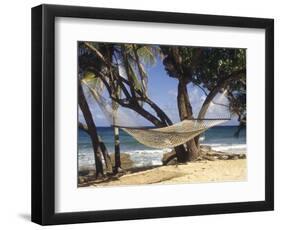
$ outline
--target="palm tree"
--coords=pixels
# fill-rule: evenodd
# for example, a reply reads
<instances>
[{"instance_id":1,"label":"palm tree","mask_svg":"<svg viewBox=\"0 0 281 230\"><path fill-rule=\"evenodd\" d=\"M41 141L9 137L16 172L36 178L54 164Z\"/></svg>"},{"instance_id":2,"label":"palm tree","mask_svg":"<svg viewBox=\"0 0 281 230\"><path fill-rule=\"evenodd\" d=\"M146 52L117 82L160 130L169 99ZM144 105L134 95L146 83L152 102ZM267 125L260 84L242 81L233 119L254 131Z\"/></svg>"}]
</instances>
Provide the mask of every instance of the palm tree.
<instances>
[{"instance_id":1,"label":"palm tree","mask_svg":"<svg viewBox=\"0 0 281 230\"><path fill-rule=\"evenodd\" d=\"M99 138L97 132L96 126L92 117L92 115L85 97L82 86L80 81L78 81L78 85L79 105L85 119L87 126L87 131L89 134L91 139L94 152L96 171L96 177L99 177L104 175L102 161L102 155Z\"/></svg>"},{"instance_id":2,"label":"palm tree","mask_svg":"<svg viewBox=\"0 0 281 230\"><path fill-rule=\"evenodd\" d=\"M98 78L100 78L106 88L111 99L123 107L131 109L149 121L157 127L164 127L174 124L161 108L148 97L146 91L147 75L144 66L145 64L152 65L153 63L159 55L159 46L123 44L100 44L88 42L84 42L85 47L87 47L90 53L91 51L94 57L99 60L98 63L102 63L103 67L102 69L95 65L98 62L93 62L88 66L88 70L93 72ZM181 156L184 156L185 149L183 145L174 148L179 160L181 160ZM155 113L155 115L144 108L143 104L147 104ZM125 70L126 76L121 76L119 72L120 67ZM112 61L112 57L115 57L115 62ZM117 89L121 90L120 95Z\"/></svg>"},{"instance_id":3,"label":"palm tree","mask_svg":"<svg viewBox=\"0 0 281 230\"><path fill-rule=\"evenodd\" d=\"M91 92L91 94L96 93L95 95L99 95L104 89L104 87L100 79L95 77L91 72L86 71L85 73L84 71L84 75L81 81L83 84L87 86L87 87ZM98 136L99 141L99 145L104 159L107 172L112 173L113 170L112 167L111 159L108 152L106 147L100 136ZM92 118L93 120L93 116L92 114Z\"/></svg>"},{"instance_id":4,"label":"palm tree","mask_svg":"<svg viewBox=\"0 0 281 230\"><path fill-rule=\"evenodd\" d=\"M114 139L115 155L114 159L115 159L114 169L114 173L117 173L122 171L121 164L120 144L119 133L119 129L116 125L115 127L116 121L116 115L115 111L117 111L118 107L118 103L112 101L112 105L113 111L115 114L113 114L113 125Z\"/></svg>"},{"instance_id":5,"label":"palm tree","mask_svg":"<svg viewBox=\"0 0 281 230\"><path fill-rule=\"evenodd\" d=\"M165 125L163 126L168 126L173 124L169 117L153 102L148 98L147 93L147 86L148 78L147 74L145 70L145 65L151 66L155 64L158 57L162 59L164 57L159 46L153 45L144 45L128 44L124 44L122 49L121 49L124 62L125 69L128 77L131 76L130 81L134 83L134 87L141 91L144 98L146 98L146 102L150 102L150 106L154 109L157 115L160 119ZM187 160L185 156L187 155L184 145L179 146L175 147L175 153L179 162L184 162ZM139 80L141 83L140 85Z\"/></svg>"}]
</instances>

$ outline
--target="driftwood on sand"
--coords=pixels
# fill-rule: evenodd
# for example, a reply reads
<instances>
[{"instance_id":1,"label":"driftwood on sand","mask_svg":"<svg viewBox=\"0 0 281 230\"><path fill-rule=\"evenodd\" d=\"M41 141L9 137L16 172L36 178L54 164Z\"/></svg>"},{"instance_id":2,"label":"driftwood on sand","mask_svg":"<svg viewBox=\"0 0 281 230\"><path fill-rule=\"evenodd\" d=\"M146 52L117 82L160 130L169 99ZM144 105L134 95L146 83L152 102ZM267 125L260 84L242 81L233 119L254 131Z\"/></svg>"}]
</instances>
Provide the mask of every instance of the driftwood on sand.
<instances>
[{"instance_id":1,"label":"driftwood on sand","mask_svg":"<svg viewBox=\"0 0 281 230\"><path fill-rule=\"evenodd\" d=\"M206 146L202 146L200 150L200 155L197 157L196 161L207 160L211 161L218 160L229 160L246 159L246 154L244 153L227 153L219 151L215 151L210 148L211 147ZM173 151L169 152L164 154L162 159L163 165L170 165L177 164L177 162L173 155L177 154Z\"/></svg>"}]
</instances>

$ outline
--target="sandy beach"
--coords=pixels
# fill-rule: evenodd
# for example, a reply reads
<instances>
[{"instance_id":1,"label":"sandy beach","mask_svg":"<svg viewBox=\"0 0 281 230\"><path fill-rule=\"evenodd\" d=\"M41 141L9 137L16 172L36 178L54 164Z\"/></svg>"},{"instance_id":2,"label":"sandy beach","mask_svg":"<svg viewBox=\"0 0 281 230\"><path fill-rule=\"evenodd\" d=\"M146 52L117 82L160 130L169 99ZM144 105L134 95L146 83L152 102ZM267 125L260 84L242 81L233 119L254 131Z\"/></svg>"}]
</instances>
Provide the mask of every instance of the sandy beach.
<instances>
[{"instance_id":1,"label":"sandy beach","mask_svg":"<svg viewBox=\"0 0 281 230\"><path fill-rule=\"evenodd\" d=\"M145 168L140 169L128 170L122 175L117 175L114 177L106 178L98 180L88 181L85 183L81 183L79 187L90 186L96 187L105 186L119 186L153 184L163 184L186 183L198 183L215 182L238 181L245 181L247 178L247 163L246 159L239 159L235 158L235 159L222 160L218 159L214 160L202 160L183 164L160 166Z\"/></svg>"}]
</instances>

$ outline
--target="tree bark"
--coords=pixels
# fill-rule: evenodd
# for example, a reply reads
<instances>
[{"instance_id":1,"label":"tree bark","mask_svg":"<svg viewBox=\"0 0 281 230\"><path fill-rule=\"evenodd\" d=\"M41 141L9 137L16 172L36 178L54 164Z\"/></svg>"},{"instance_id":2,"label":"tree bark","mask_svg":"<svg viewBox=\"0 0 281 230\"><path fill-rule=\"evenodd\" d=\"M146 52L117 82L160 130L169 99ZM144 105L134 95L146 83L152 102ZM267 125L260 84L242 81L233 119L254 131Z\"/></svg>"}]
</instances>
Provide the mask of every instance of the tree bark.
<instances>
[{"instance_id":1,"label":"tree bark","mask_svg":"<svg viewBox=\"0 0 281 230\"><path fill-rule=\"evenodd\" d=\"M138 104L137 103L134 105L127 106L131 109L138 113L152 123L157 127L163 127L167 126L166 122L156 118L156 117L142 107Z\"/></svg>"},{"instance_id":2,"label":"tree bark","mask_svg":"<svg viewBox=\"0 0 281 230\"><path fill-rule=\"evenodd\" d=\"M100 144L96 128L96 126L92 117L92 115L85 97L81 84L80 80L78 83L78 91L79 97L78 102L86 122L88 128L88 132L90 136L94 152L95 163L96 171L96 177L104 176L103 175L102 154Z\"/></svg>"},{"instance_id":3,"label":"tree bark","mask_svg":"<svg viewBox=\"0 0 281 230\"><path fill-rule=\"evenodd\" d=\"M151 108L155 111L159 119L164 123L166 123L166 125L173 125L173 122L171 120L161 108L155 103L147 97L146 97L144 101L148 104L149 104Z\"/></svg>"},{"instance_id":4,"label":"tree bark","mask_svg":"<svg viewBox=\"0 0 281 230\"><path fill-rule=\"evenodd\" d=\"M179 79L178 88L178 93L177 100L179 112L180 118L182 120L188 119L192 119L193 117L192 108L190 103L189 98L186 87L186 83L180 80Z\"/></svg>"},{"instance_id":5,"label":"tree bark","mask_svg":"<svg viewBox=\"0 0 281 230\"><path fill-rule=\"evenodd\" d=\"M102 154L105 160L106 168L107 172L111 172L113 171L112 168L111 158L110 157L107 149L105 145L100 136L98 136L101 150L102 152ZM85 132L90 136L90 135L87 125L85 125L79 122L79 128L83 130Z\"/></svg>"},{"instance_id":6,"label":"tree bark","mask_svg":"<svg viewBox=\"0 0 281 230\"><path fill-rule=\"evenodd\" d=\"M198 115L198 119L202 119L206 117L205 116L210 105L212 101L220 91L220 90L224 88L230 80L237 80L241 79L244 74L246 73L246 69L242 69L237 71L236 71L231 74L228 76L221 79L217 84L210 92L205 99L201 108ZM194 138L196 144L199 148L199 136L198 136Z\"/></svg>"},{"instance_id":7,"label":"tree bark","mask_svg":"<svg viewBox=\"0 0 281 230\"><path fill-rule=\"evenodd\" d=\"M113 115L113 123L114 141L114 146L115 150L114 153L115 155L114 160L115 158L113 173L115 174L121 171L122 171L121 166L120 146L119 135L119 128L114 126L116 125L116 122L117 108L119 107L118 103L114 101L112 101ZM119 96L118 94L117 96Z\"/></svg>"},{"instance_id":8,"label":"tree bark","mask_svg":"<svg viewBox=\"0 0 281 230\"><path fill-rule=\"evenodd\" d=\"M104 160L105 160L106 170L108 173L112 173L113 171L113 169L111 159L107 149L104 143L101 139L99 135L98 137L99 137L100 150L101 149Z\"/></svg>"},{"instance_id":9,"label":"tree bark","mask_svg":"<svg viewBox=\"0 0 281 230\"><path fill-rule=\"evenodd\" d=\"M158 118L151 113L146 110L141 106L139 105L138 100L136 96L137 93L135 89L132 84L132 77L130 76L126 54L124 51L124 47L122 47L122 53L127 74L128 80L124 81L128 86L130 90L131 96L127 89L123 84L123 78L117 73L112 73L112 76L116 77L116 81L120 86L120 87L127 99L126 103L116 97L114 97L114 93L112 92L111 85L106 81L107 77L99 71L92 67L92 71L102 80L107 89L112 100L117 103L124 107L130 108L138 113L157 127L164 127L172 124L172 123L168 116L153 102L145 95L140 95L144 102L150 105L150 106L157 114ZM91 44L85 43L89 48L94 51L101 60L108 68L111 71L113 71L111 67L112 65L110 61L111 57L108 58L108 60L95 48L90 45ZM175 150L179 157L178 157L181 161L185 161L183 157L185 150L183 145L175 148Z\"/></svg>"},{"instance_id":10,"label":"tree bark","mask_svg":"<svg viewBox=\"0 0 281 230\"><path fill-rule=\"evenodd\" d=\"M180 118L181 120L188 119L192 119L193 117L192 109L188 94L186 87L186 83L179 80L178 89L178 93L177 100ZM198 157L199 153L199 148L198 148L194 139L192 139L186 143L186 151L176 151L177 154L178 162L185 162L194 160Z\"/></svg>"},{"instance_id":11,"label":"tree bark","mask_svg":"<svg viewBox=\"0 0 281 230\"><path fill-rule=\"evenodd\" d=\"M120 147L119 132L119 128L115 127L113 128L114 130L114 135L115 151L115 160L114 169L114 173L118 173L121 169L122 171L121 166L120 151Z\"/></svg>"},{"instance_id":12,"label":"tree bark","mask_svg":"<svg viewBox=\"0 0 281 230\"><path fill-rule=\"evenodd\" d=\"M218 83L217 86L212 89L205 99L201 108L198 114L198 119L204 119L210 105L212 101L219 92L222 87L226 84L226 81L224 82L225 81ZM199 148L199 140L200 136L198 136L194 138L195 143L198 148Z\"/></svg>"}]
</instances>

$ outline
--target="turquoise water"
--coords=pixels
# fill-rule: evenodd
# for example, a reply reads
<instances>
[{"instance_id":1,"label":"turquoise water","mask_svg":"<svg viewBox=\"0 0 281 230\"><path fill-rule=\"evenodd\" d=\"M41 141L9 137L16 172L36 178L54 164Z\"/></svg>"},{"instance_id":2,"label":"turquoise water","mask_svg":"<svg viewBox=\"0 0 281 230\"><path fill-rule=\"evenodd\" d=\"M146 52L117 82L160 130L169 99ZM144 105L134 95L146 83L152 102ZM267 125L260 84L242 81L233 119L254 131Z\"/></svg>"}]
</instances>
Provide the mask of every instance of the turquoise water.
<instances>
[{"instance_id":1,"label":"turquoise water","mask_svg":"<svg viewBox=\"0 0 281 230\"><path fill-rule=\"evenodd\" d=\"M210 146L214 150L222 151L230 153L237 152L246 152L246 129L241 130L238 138L234 136L234 135L237 130L237 126L218 126L209 129L201 136L200 140L201 144ZM143 145L139 143L133 138L122 130L120 130L120 143L121 152L130 154L131 158L133 161L136 167L155 165L161 165L161 160L164 153L170 151L170 149L154 149ZM84 131L80 130L78 132L78 153L79 167L93 167L94 161L92 146L91 141L88 135ZM112 153L114 152L114 144L113 127L98 127L98 132L105 144L109 152Z\"/></svg>"}]
</instances>

